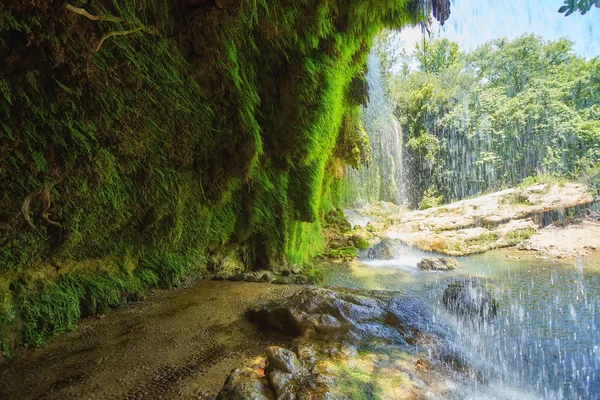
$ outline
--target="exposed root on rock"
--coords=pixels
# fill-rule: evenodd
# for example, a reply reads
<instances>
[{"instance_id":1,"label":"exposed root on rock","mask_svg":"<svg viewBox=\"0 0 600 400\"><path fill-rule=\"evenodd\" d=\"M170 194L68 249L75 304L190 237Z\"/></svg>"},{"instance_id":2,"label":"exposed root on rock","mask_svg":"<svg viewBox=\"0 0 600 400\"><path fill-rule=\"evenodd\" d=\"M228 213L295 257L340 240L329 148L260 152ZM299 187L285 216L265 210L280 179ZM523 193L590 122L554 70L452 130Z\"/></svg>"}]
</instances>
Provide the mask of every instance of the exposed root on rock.
<instances>
[{"instance_id":1,"label":"exposed root on rock","mask_svg":"<svg viewBox=\"0 0 600 400\"><path fill-rule=\"evenodd\" d=\"M109 17L94 15L82 8L76 7L66 2L65 8L70 11L94 21L104 21L128 23L128 22L120 18L114 17ZM109 38L115 36L123 36L142 31L149 34L156 34L152 29L142 26L136 28L128 30L120 31L113 31L103 35L99 42L93 49L94 52L98 52L102 46L105 41Z\"/></svg>"},{"instance_id":2,"label":"exposed root on rock","mask_svg":"<svg viewBox=\"0 0 600 400\"><path fill-rule=\"evenodd\" d=\"M21 208L21 212L27 223L32 229L35 229L35 225L32 219L31 205L35 201L39 199L41 204L40 209L37 215L47 227L52 227L58 230L58 237L61 237L64 229L62 225L58 222L50 220L49 211L51 204L51 191L53 187L62 182L66 176L66 172L59 179L49 183L45 183L42 188L34 191L25 197Z\"/></svg>"},{"instance_id":3,"label":"exposed root on rock","mask_svg":"<svg viewBox=\"0 0 600 400\"><path fill-rule=\"evenodd\" d=\"M123 31L116 31L110 32L106 34L102 37L97 45L93 50L94 52L98 52L100 49L105 40L106 40L111 37L116 36L123 36L127 35L141 31L143 31L150 34L155 34L150 29L143 27L139 27L134 29Z\"/></svg>"},{"instance_id":4,"label":"exposed root on rock","mask_svg":"<svg viewBox=\"0 0 600 400\"><path fill-rule=\"evenodd\" d=\"M91 20L96 21L102 21L119 22L123 21L119 18L115 17L109 17L94 15L89 13L89 12L82 8L76 7L66 2L65 7L66 9L72 12L85 17Z\"/></svg>"}]
</instances>

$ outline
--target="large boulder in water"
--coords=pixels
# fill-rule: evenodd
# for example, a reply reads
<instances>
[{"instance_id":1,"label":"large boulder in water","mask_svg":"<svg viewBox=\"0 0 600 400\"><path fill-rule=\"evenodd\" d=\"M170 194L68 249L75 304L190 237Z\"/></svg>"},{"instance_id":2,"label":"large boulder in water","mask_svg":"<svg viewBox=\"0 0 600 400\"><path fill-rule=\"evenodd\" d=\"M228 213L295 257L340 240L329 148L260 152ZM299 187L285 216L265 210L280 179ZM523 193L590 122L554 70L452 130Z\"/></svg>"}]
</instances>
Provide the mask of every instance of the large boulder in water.
<instances>
[{"instance_id":1,"label":"large boulder in water","mask_svg":"<svg viewBox=\"0 0 600 400\"><path fill-rule=\"evenodd\" d=\"M453 270L460 266L457 260L450 258L423 258L416 266L421 270L430 271L448 271Z\"/></svg>"},{"instance_id":2,"label":"large boulder in water","mask_svg":"<svg viewBox=\"0 0 600 400\"><path fill-rule=\"evenodd\" d=\"M473 280L463 280L453 282L445 289L442 300L445 307L459 315L468 318L480 318L484 320L492 319L496 316L498 307L497 302L482 284Z\"/></svg>"},{"instance_id":3,"label":"large boulder in water","mask_svg":"<svg viewBox=\"0 0 600 400\"><path fill-rule=\"evenodd\" d=\"M382 241L370 247L367 252L367 258L372 259L388 260L394 258L393 249L391 243L387 240L382 240Z\"/></svg>"},{"instance_id":4,"label":"large boulder in water","mask_svg":"<svg viewBox=\"0 0 600 400\"><path fill-rule=\"evenodd\" d=\"M289 337L289 348L273 346L267 348L265 361L254 365L260 379L266 378L272 396L278 400L305 399L358 399L366 390L370 392L372 387L354 376L376 377L383 387L394 387L387 398L425 398L434 391L447 374L446 364L437 354L443 355L445 346L442 337L445 331L435 323L428 307L416 299L401 297L399 293L385 291L361 291L352 289L307 287L287 297L271 302L260 304L248 311L247 316L262 328L282 332ZM259 388L255 376L251 376L250 382L242 387ZM227 399L226 395L232 392L230 384L220 395L219 399ZM243 400L259 398L250 396ZM385 367L385 374L378 373ZM276 341L282 341L279 333ZM429 360L428 354L436 355ZM365 348L366 354L358 351ZM403 384L397 387L400 380ZM236 380L240 381L238 373Z\"/></svg>"}]
</instances>

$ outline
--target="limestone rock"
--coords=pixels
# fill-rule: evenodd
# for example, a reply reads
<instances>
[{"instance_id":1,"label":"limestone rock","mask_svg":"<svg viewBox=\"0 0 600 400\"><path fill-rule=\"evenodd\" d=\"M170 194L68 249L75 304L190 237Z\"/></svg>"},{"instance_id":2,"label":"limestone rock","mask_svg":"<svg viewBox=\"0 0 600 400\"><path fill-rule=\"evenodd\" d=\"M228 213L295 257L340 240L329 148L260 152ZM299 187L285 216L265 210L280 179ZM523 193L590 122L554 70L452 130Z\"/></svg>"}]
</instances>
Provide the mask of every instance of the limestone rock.
<instances>
[{"instance_id":1,"label":"limestone rock","mask_svg":"<svg viewBox=\"0 0 600 400\"><path fill-rule=\"evenodd\" d=\"M302 372L302 365L296 354L284 348L277 346L271 346L267 348L267 371L270 372L277 370L292 374L298 374Z\"/></svg>"},{"instance_id":2,"label":"limestone rock","mask_svg":"<svg viewBox=\"0 0 600 400\"><path fill-rule=\"evenodd\" d=\"M260 378L256 372L249 368L239 368L233 370L226 379L224 386L217 397L217 400L274 400L275 398L267 383L266 379Z\"/></svg>"},{"instance_id":3,"label":"limestone rock","mask_svg":"<svg viewBox=\"0 0 600 400\"><path fill-rule=\"evenodd\" d=\"M450 258L423 258L417 265L420 270L431 271L448 271L453 270L460 266L457 260Z\"/></svg>"},{"instance_id":4,"label":"limestone rock","mask_svg":"<svg viewBox=\"0 0 600 400\"><path fill-rule=\"evenodd\" d=\"M376 259L385 260L394 258L393 249L390 241L384 240L369 248L366 256L370 259Z\"/></svg>"}]
</instances>

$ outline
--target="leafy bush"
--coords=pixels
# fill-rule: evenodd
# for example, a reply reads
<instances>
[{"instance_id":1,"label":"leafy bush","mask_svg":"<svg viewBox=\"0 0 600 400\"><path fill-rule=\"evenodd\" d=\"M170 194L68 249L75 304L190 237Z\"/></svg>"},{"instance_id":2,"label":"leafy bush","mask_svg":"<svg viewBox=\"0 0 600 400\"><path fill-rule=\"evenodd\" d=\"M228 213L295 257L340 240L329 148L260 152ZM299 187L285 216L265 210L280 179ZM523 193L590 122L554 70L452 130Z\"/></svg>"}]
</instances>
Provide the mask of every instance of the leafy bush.
<instances>
[{"instance_id":1,"label":"leafy bush","mask_svg":"<svg viewBox=\"0 0 600 400\"><path fill-rule=\"evenodd\" d=\"M535 228L529 227L531 228L526 228L513 230L509 232L505 235L503 239L507 242L508 246L514 246L520 243L524 240L528 239L537 232Z\"/></svg>"},{"instance_id":2,"label":"leafy bush","mask_svg":"<svg viewBox=\"0 0 600 400\"><path fill-rule=\"evenodd\" d=\"M423 210L439 206L442 202L443 196L437 196L436 188L433 186L426 190L421 200L418 204L419 210Z\"/></svg>"}]
</instances>

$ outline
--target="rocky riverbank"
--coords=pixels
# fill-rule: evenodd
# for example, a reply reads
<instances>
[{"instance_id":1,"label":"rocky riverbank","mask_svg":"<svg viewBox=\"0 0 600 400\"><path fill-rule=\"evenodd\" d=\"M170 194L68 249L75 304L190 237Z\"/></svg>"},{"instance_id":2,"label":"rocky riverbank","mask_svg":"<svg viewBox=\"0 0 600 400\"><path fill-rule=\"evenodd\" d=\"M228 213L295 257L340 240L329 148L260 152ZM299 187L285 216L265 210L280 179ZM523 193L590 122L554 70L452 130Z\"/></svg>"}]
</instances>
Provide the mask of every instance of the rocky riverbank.
<instances>
[{"instance_id":1,"label":"rocky riverbank","mask_svg":"<svg viewBox=\"0 0 600 400\"><path fill-rule=\"evenodd\" d=\"M158 292L147 300L113 312L103 317L83 320L77 330L52 339L44 349L25 349L0 365L0 399L77 399L85 393L86 398L181 398L214 399L220 391L220 399L248 399L275 398L286 393L297 398L414 398L432 394L443 395L452 390L451 376L471 373L444 346L443 335L436 328L426 307L416 300L401 297L397 293L318 288L309 286L220 281L201 281L187 288ZM244 390L258 390L249 395Z\"/></svg>"},{"instance_id":2,"label":"rocky riverbank","mask_svg":"<svg viewBox=\"0 0 600 400\"><path fill-rule=\"evenodd\" d=\"M438 335L428 309L421 303L392 292L360 291L345 289L306 288L289 297L249 312L249 318L265 329L281 332L293 339L288 348L270 347L266 349L266 355L247 367L236 369L230 373L218 399L371 399L412 399L448 395L452 390L451 375L459 373L464 374L469 372L444 346L443 339Z\"/></svg>"},{"instance_id":3,"label":"rocky riverbank","mask_svg":"<svg viewBox=\"0 0 600 400\"><path fill-rule=\"evenodd\" d=\"M535 251L540 257L565 258L591 254L600 247L599 238L600 228L598 223L573 218L592 206L593 198L584 184L564 182L559 183L545 183L510 189L425 210L409 211L391 207L378 207L370 206L363 212L372 218L365 227L373 236L383 240L396 240L419 249L454 256L460 256L483 252L494 249L517 246L523 250ZM361 214L362 210L353 210L350 214L354 217ZM393 210L385 216L384 210ZM382 211L373 213L374 208Z\"/></svg>"}]
</instances>

